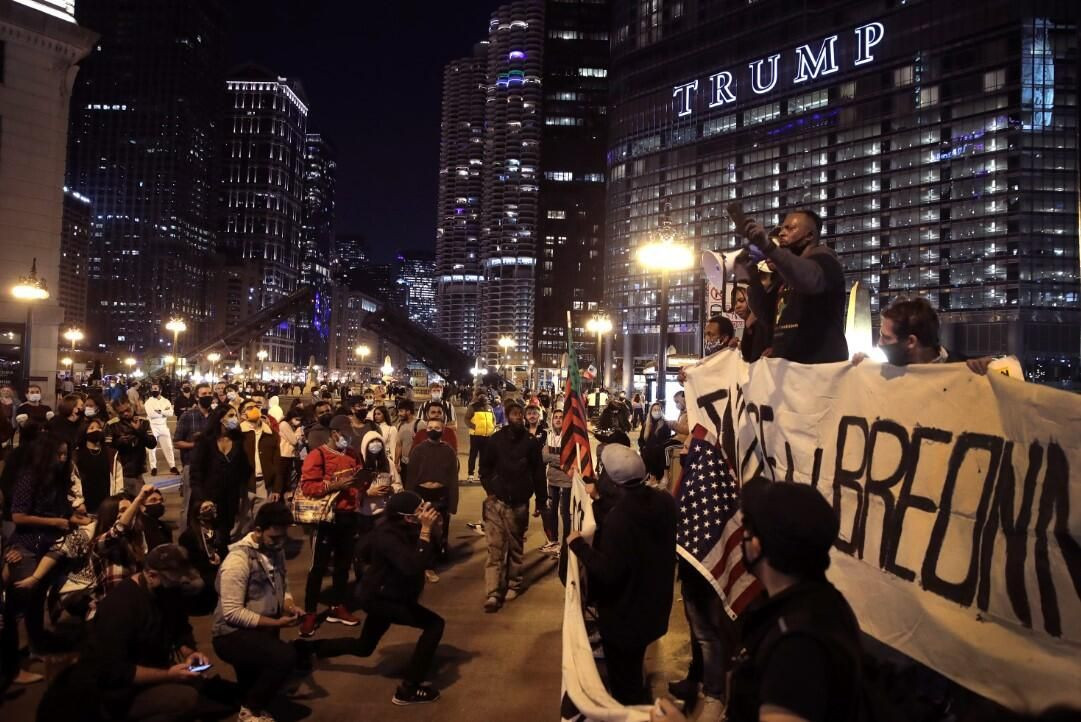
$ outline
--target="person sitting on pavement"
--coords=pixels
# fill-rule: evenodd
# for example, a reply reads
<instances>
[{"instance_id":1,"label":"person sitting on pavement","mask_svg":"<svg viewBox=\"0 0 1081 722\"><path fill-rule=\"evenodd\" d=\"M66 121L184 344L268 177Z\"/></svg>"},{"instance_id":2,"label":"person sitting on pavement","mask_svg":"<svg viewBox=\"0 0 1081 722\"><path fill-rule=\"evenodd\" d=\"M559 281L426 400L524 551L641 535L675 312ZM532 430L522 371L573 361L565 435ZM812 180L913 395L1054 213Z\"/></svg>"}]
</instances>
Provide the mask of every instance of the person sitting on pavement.
<instances>
[{"instance_id":1,"label":"person sitting on pavement","mask_svg":"<svg viewBox=\"0 0 1081 722\"><path fill-rule=\"evenodd\" d=\"M282 502L270 502L259 508L253 523L254 530L229 547L229 552L222 564L218 579L219 595L212 629L213 647L219 657L234 667L243 698L237 722L274 722L266 710L297 665L297 654L294 646L280 639L281 629L298 623L299 612L289 591L284 548L288 530L293 521L291 511Z\"/></svg>"},{"instance_id":2,"label":"person sitting on pavement","mask_svg":"<svg viewBox=\"0 0 1081 722\"><path fill-rule=\"evenodd\" d=\"M312 650L320 659L348 654L363 657L372 655L386 631L393 625L414 627L423 630L402 680L391 701L400 706L437 701L440 695L438 691L424 682L428 675L444 629L444 619L418 602L425 584L425 570L430 567L433 555L432 530L439 517L439 513L412 491L402 491L393 495L387 503L386 511L364 548L368 569L360 584L360 602L367 615L359 637L320 640L312 645Z\"/></svg>"},{"instance_id":3,"label":"person sitting on pavement","mask_svg":"<svg viewBox=\"0 0 1081 722\"><path fill-rule=\"evenodd\" d=\"M646 468L640 456L625 446L613 444L606 447L602 456L605 475L624 491L606 517L604 534L593 548L578 531L568 535L568 547L578 558L587 572L589 581L599 587L592 596L597 605L599 626L608 675L609 690L616 700L625 705L649 703L649 696L643 684L643 662L647 647L667 632L673 599L672 583L675 567L676 530L678 515L674 499L668 493L645 486Z\"/></svg>"}]
</instances>

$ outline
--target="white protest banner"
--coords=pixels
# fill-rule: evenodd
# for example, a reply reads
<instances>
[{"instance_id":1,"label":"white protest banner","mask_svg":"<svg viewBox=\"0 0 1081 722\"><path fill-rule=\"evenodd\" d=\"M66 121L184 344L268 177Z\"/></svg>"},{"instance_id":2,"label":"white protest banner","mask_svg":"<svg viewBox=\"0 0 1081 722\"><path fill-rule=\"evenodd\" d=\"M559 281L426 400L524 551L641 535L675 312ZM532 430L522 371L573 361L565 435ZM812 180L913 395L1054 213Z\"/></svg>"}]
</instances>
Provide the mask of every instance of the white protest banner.
<instances>
[{"instance_id":1,"label":"white protest banner","mask_svg":"<svg viewBox=\"0 0 1081 722\"><path fill-rule=\"evenodd\" d=\"M688 405L702 420L733 419L729 437L738 440L743 480L752 475L815 486L839 511L841 530L829 576L850 602L866 632L980 694L1015 709L1041 710L1055 704L1081 706L1081 432L1081 397L993 374L978 377L961 364L930 364L900 368L868 362L806 366L768 358L743 368L729 359L711 360L688 372ZM743 458L752 442L754 461Z\"/></svg>"},{"instance_id":2,"label":"white protest banner","mask_svg":"<svg viewBox=\"0 0 1081 722\"><path fill-rule=\"evenodd\" d=\"M562 636L562 668L563 690L560 714L563 722L649 722L649 707L625 707L611 697L601 679L593 653L583 615L583 600L585 596L579 565L575 553L568 551L564 617ZM571 529L580 533L590 542L597 528L592 511L592 502L580 477L575 475L572 488L571 505Z\"/></svg>"}]
</instances>

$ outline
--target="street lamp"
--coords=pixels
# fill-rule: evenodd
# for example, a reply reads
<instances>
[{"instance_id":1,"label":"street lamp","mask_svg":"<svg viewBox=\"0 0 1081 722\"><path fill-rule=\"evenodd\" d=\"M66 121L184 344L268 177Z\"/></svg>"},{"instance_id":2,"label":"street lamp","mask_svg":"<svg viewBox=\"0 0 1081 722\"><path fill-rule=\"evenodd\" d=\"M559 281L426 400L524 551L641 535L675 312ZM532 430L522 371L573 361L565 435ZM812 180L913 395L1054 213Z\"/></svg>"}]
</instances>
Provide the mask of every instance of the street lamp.
<instances>
[{"instance_id":1,"label":"street lamp","mask_svg":"<svg viewBox=\"0 0 1081 722\"><path fill-rule=\"evenodd\" d=\"M504 335L498 339L497 343L503 351L505 359L503 364L505 375L510 366L510 349L515 348L517 344L515 340L512 337Z\"/></svg>"},{"instance_id":2,"label":"street lamp","mask_svg":"<svg viewBox=\"0 0 1081 722\"><path fill-rule=\"evenodd\" d=\"M394 372L394 368L391 362L391 359L389 355L386 355L384 363L380 370L383 375L385 379L389 379Z\"/></svg>"},{"instance_id":3,"label":"street lamp","mask_svg":"<svg viewBox=\"0 0 1081 722\"><path fill-rule=\"evenodd\" d=\"M28 276L19 277L17 284L11 289L12 296L17 300L25 302L27 306L25 328L22 340L23 351L22 356L22 369L24 384L28 389L30 383L32 312L34 302L49 299L49 294L45 279L37 277L35 257L32 262L32 267Z\"/></svg>"},{"instance_id":4,"label":"street lamp","mask_svg":"<svg viewBox=\"0 0 1081 722\"><path fill-rule=\"evenodd\" d=\"M131 374L133 367L137 364L136 360L132 357L128 357L124 359L124 363L128 368L128 373Z\"/></svg>"},{"instance_id":5,"label":"street lamp","mask_svg":"<svg viewBox=\"0 0 1081 722\"><path fill-rule=\"evenodd\" d=\"M269 355L266 350L260 349L256 355L259 360L261 364L260 371L260 379L263 380L265 376L265 361Z\"/></svg>"},{"instance_id":6,"label":"street lamp","mask_svg":"<svg viewBox=\"0 0 1081 722\"><path fill-rule=\"evenodd\" d=\"M73 360L69 357L65 357L61 359L61 364L66 367L70 367L73 363Z\"/></svg>"},{"instance_id":7,"label":"street lamp","mask_svg":"<svg viewBox=\"0 0 1081 722\"><path fill-rule=\"evenodd\" d=\"M587 321L586 330L596 334L596 361L597 375L593 385L600 385L602 376L603 362L602 358L603 340L603 336L611 332L613 326L611 320L607 316L599 315L591 318Z\"/></svg>"},{"instance_id":8,"label":"street lamp","mask_svg":"<svg viewBox=\"0 0 1081 722\"><path fill-rule=\"evenodd\" d=\"M73 327L66 331L62 336L71 343L71 352L75 351L77 342L83 340L84 336L82 331Z\"/></svg>"},{"instance_id":9,"label":"street lamp","mask_svg":"<svg viewBox=\"0 0 1081 722\"><path fill-rule=\"evenodd\" d=\"M172 374L174 382L176 381L176 364L175 359L177 352L177 343L179 334L187 330L186 324L183 320L176 318L172 318L164 327L173 333L173 343L172 352L174 357Z\"/></svg>"},{"instance_id":10,"label":"street lamp","mask_svg":"<svg viewBox=\"0 0 1081 722\"><path fill-rule=\"evenodd\" d=\"M215 352L207 354L206 359L211 365L210 374L209 372L208 376L216 376L216 367L217 363L221 360L221 354Z\"/></svg>"},{"instance_id":11,"label":"street lamp","mask_svg":"<svg viewBox=\"0 0 1081 722\"><path fill-rule=\"evenodd\" d=\"M694 264L693 249L690 245L678 242L675 229L668 215L668 208L666 204L656 239L638 248L635 259L647 271L658 271L661 277L660 304L658 316L660 338L660 349L657 371L657 400L664 400L667 373L668 333L669 272L691 269Z\"/></svg>"}]
</instances>

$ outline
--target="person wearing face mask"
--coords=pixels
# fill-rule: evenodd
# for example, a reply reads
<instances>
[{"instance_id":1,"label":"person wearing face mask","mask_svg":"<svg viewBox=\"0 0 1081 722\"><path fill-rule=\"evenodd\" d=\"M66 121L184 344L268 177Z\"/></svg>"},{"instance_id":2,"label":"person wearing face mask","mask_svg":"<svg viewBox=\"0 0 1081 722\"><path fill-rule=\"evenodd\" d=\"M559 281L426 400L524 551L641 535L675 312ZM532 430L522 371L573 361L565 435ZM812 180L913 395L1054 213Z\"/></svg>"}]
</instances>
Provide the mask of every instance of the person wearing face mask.
<instances>
[{"instance_id":1,"label":"person wearing face mask","mask_svg":"<svg viewBox=\"0 0 1081 722\"><path fill-rule=\"evenodd\" d=\"M86 431L75 451L73 470L88 514L95 515L101 502L109 496L124 492L123 469L116 450L105 446L105 421L95 416L87 420Z\"/></svg>"},{"instance_id":2,"label":"person wearing face mask","mask_svg":"<svg viewBox=\"0 0 1081 722\"><path fill-rule=\"evenodd\" d=\"M147 550L152 549L162 544L172 543L172 530L163 520L165 510L164 497L160 490L156 489L146 495L140 510L140 523Z\"/></svg>"},{"instance_id":3,"label":"person wearing face mask","mask_svg":"<svg viewBox=\"0 0 1081 722\"><path fill-rule=\"evenodd\" d=\"M57 407L57 412L46 425L47 432L55 438L67 444L69 449L74 449L79 441L85 428L83 413L84 402L82 396L75 394L70 394L63 397Z\"/></svg>"},{"instance_id":4,"label":"person wearing face mask","mask_svg":"<svg viewBox=\"0 0 1081 722\"><path fill-rule=\"evenodd\" d=\"M242 499L242 504L238 519L238 526L232 537L237 538L250 530L252 521L260 506L268 501L278 501L281 496L281 486L278 476L280 461L280 438L263 416L258 401L250 398L241 405L243 446L252 469L247 486L247 494Z\"/></svg>"},{"instance_id":5,"label":"person wearing face mask","mask_svg":"<svg viewBox=\"0 0 1081 722\"><path fill-rule=\"evenodd\" d=\"M562 469L561 459L563 410L557 409L552 412L552 426L547 435L545 446L542 453L542 457L546 465L546 477L548 493L547 504L544 511L544 526L547 542L542 548L540 552L559 555L563 542L570 530L570 499L571 479ZM563 532L559 533L560 519L562 519Z\"/></svg>"},{"instance_id":6,"label":"person wearing face mask","mask_svg":"<svg viewBox=\"0 0 1081 722\"><path fill-rule=\"evenodd\" d=\"M236 385L231 384L224 386L224 402L239 410L240 405L243 400Z\"/></svg>"},{"instance_id":7,"label":"person wearing face mask","mask_svg":"<svg viewBox=\"0 0 1081 722\"><path fill-rule=\"evenodd\" d=\"M79 661L51 684L38 711L38 719L85 719L102 715L107 719L154 720L220 719L230 710L201 694L202 674L189 668L210 663L207 656L199 652L184 604L184 597L201 589L202 580L181 547L167 543L147 553L143 570L122 580L97 606Z\"/></svg>"},{"instance_id":8,"label":"person wearing face mask","mask_svg":"<svg viewBox=\"0 0 1081 722\"><path fill-rule=\"evenodd\" d=\"M174 411L178 418L186 411L191 408L196 404L196 398L193 392L193 385L189 382L185 381L181 386L180 392L173 401L173 405Z\"/></svg>"},{"instance_id":9,"label":"person wearing face mask","mask_svg":"<svg viewBox=\"0 0 1081 722\"><path fill-rule=\"evenodd\" d=\"M630 416L629 407L616 396L612 395L608 397L607 404L601 412L596 424L596 428L603 429L618 429L624 432L630 431Z\"/></svg>"},{"instance_id":10,"label":"person wearing face mask","mask_svg":"<svg viewBox=\"0 0 1081 722\"><path fill-rule=\"evenodd\" d=\"M676 437L675 431L664 418L663 407L660 403L655 402L650 407L649 413L638 442L639 450L647 471L651 477L661 482L665 480L668 463L667 456L667 449L671 446L679 446L681 442Z\"/></svg>"},{"instance_id":11,"label":"person wearing face mask","mask_svg":"<svg viewBox=\"0 0 1081 722\"><path fill-rule=\"evenodd\" d=\"M428 403L425 407L425 415L414 425L418 428L414 435L414 446L423 443L427 436L426 422L435 418L443 423L443 430L442 441L450 446L457 454L458 446L457 436L453 424L448 424L443 405Z\"/></svg>"},{"instance_id":12,"label":"person wearing face mask","mask_svg":"<svg viewBox=\"0 0 1081 722\"><path fill-rule=\"evenodd\" d=\"M215 583L219 569L228 552L228 540L217 531L217 506L211 501L203 501L190 517L191 523L179 536L178 542L187 552L190 560L204 581L203 590L198 596L190 600L188 607L190 614L200 616L212 613L217 603L218 595L215 589Z\"/></svg>"},{"instance_id":13,"label":"person wearing face mask","mask_svg":"<svg viewBox=\"0 0 1081 722\"><path fill-rule=\"evenodd\" d=\"M142 475L146 471L147 449L155 449L157 442L146 420L136 419L133 406L127 400L114 403L113 407L117 416L109 420L106 426L106 444L117 450L124 472L124 480L125 492L132 496L142 487Z\"/></svg>"},{"instance_id":14,"label":"person wearing face mask","mask_svg":"<svg viewBox=\"0 0 1081 722\"><path fill-rule=\"evenodd\" d=\"M643 684L643 662L647 647L666 633L673 600L672 580L675 569L676 530L678 515L674 499L667 493L651 488L644 483L647 471L642 459L633 450L618 444L608 444L602 454L605 476L624 491L605 517L604 535L591 546L576 530L567 537L568 548L581 562L591 583L600 587L593 596L597 608L599 628L608 675L608 688L615 699L625 705L649 703L649 695Z\"/></svg>"},{"instance_id":15,"label":"person wearing face mask","mask_svg":"<svg viewBox=\"0 0 1081 722\"><path fill-rule=\"evenodd\" d=\"M422 443L414 447L411 465L405 483L405 488L415 492L425 501L430 503L441 515L441 528L435 554L437 561L445 561L448 553L449 527L450 517L457 513L459 494L458 482L460 466L457 454L447 444L442 442L443 422L434 418L427 423L427 439ZM439 581L433 570L427 570L428 582Z\"/></svg>"},{"instance_id":16,"label":"person wearing face mask","mask_svg":"<svg viewBox=\"0 0 1081 722\"><path fill-rule=\"evenodd\" d=\"M545 508L547 501L547 487L541 445L525 431L523 407L517 401L507 401L506 408L508 425L492 435L485 454L481 459L480 478L487 497L483 505L484 529L488 545L488 558L485 567L486 599L483 606L487 613L497 612L505 602L515 599L523 591L522 564L525 534L529 523L529 500L534 497L537 510Z\"/></svg>"},{"instance_id":17,"label":"person wearing face mask","mask_svg":"<svg viewBox=\"0 0 1081 722\"><path fill-rule=\"evenodd\" d=\"M172 403L162 395L159 383L153 383L150 389L150 395L144 403L144 408L149 421L150 429L157 443L156 449L147 450L151 476L157 475L157 449L161 449L170 468L170 473L179 475L179 471L176 466L173 448L173 442L168 426L167 419L175 415Z\"/></svg>"},{"instance_id":18,"label":"person wearing face mask","mask_svg":"<svg viewBox=\"0 0 1081 722\"><path fill-rule=\"evenodd\" d=\"M41 387L36 384L31 384L28 388L25 402L19 405L16 410L16 418L24 416L28 418L20 421L20 425L27 420L32 420L37 423L43 425L53 417L52 409L47 405L41 403L42 397L42 392Z\"/></svg>"},{"instance_id":19,"label":"person wearing face mask","mask_svg":"<svg viewBox=\"0 0 1081 722\"><path fill-rule=\"evenodd\" d=\"M821 243L822 220L815 212L805 209L787 213L778 236L779 246L771 243L764 228L752 219L746 219L740 231L748 240L776 269L779 280L777 284L777 311L771 346L771 356L801 363L826 363L847 360L848 351L845 333L846 286L843 269L834 251ZM745 266L749 277L748 297L755 312L766 306L764 289L755 263L747 262Z\"/></svg>"},{"instance_id":20,"label":"person wearing face mask","mask_svg":"<svg viewBox=\"0 0 1081 722\"><path fill-rule=\"evenodd\" d=\"M378 405L370 411L370 418L376 432L382 437L386 454L390 463L392 478L400 485L402 480L399 469L398 460L399 441L396 427L390 423L390 415L386 406Z\"/></svg>"},{"instance_id":21,"label":"person wearing face mask","mask_svg":"<svg viewBox=\"0 0 1081 722\"><path fill-rule=\"evenodd\" d=\"M969 358L948 350L940 343L939 330L939 320L936 312L926 298L899 298L881 313L878 346L886 357L887 362L895 366L906 366L914 364L941 363L965 363L975 374L986 375L989 365L995 360L991 357ZM866 354L857 352L852 359L853 366L866 359Z\"/></svg>"},{"instance_id":22,"label":"person wearing face mask","mask_svg":"<svg viewBox=\"0 0 1081 722\"><path fill-rule=\"evenodd\" d=\"M422 411L424 418L430 418L427 413L428 408L434 405L440 406L443 411L443 419L445 427L452 427L456 426L456 420L454 406L444 396L444 389L443 385L437 382L433 382L429 387L430 400L424 406Z\"/></svg>"},{"instance_id":23,"label":"person wearing face mask","mask_svg":"<svg viewBox=\"0 0 1081 722\"><path fill-rule=\"evenodd\" d=\"M397 419L395 423L398 441L398 452L400 474L403 479L407 476L411 451L414 445L414 440L417 430L414 417L415 411L415 405L413 401L406 399L402 399L397 402L398 412Z\"/></svg>"},{"instance_id":24,"label":"person wearing face mask","mask_svg":"<svg viewBox=\"0 0 1081 722\"><path fill-rule=\"evenodd\" d=\"M285 684L298 663L295 646L281 640L281 630L298 623L299 612L288 586L284 547L293 518L289 510L282 502L271 502L262 506L256 514L252 531L230 546L219 575L220 595L214 614L212 633L214 650L221 659L234 667L241 692L241 707L238 720L271 720L266 709Z\"/></svg>"},{"instance_id":25,"label":"person wearing face mask","mask_svg":"<svg viewBox=\"0 0 1081 722\"><path fill-rule=\"evenodd\" d=\"M294 408L289 411L284 417L278 428L279 442L279 466L278 477L283 496L291 494L299 478L301 459L301 454L305 444L305 434L302 424L301 412Z\"/></svg>"},{"instance_id":26,"label":"person wearing face mask","mask_svg":"<svg viewBox=\"0 0 1081 722\"><path fill-rule=\"evenodd\" d=\"M306 431L306 436L308 443L308 448L312 450L319 448L327 443L330 435L330 424L334 417L330 403L326 401L317 401L313 407L313 417L315 421Z\"/></svg>"},{"instance_id":27,"label":"person wearing face mask","mask_svg":"<svg viewBox=\"0 0 1081 722\"><path fill-rule=\"evenodd\" d=\"M235 525L242 495L246 497L252 466L243 448L243 436L237 411L231 406L227 404L220 406L209 415L203 435L196 444L191 461L191 497L190 514L205 500L213 501L217 508L217 530L226 539L230 539L230 534Z\"/></svg>"},{"instance_id":28,"label":"person wearing face mask","mask_svg":"<svg viewBox=\"0 0 1081 722\"><path fill-rule=\"evenodd\" d=\"M205 383L200 383L195 386L193 398L194 404L178 417L173 442L180 453L181 469L181 507L178 528L183 530L188 528L188 519L191 500L191 464L194 450L205 431L214 400L210 386Z\"/></svg>"},{"instance_id":29,"label":"person wearing face mask","mask_svg":"<svg viewBox=\"0 0 1081 722\"><path fill-rule=\"evenodd\" d=\"M367 615L359 637L321 640L311 645L311 651L320 659L345 655L368 657L374 652L385 633L395 624L423 630L401 682L391 701L398 706L435 702L441 696L435 688L425 683L445 627L443 618L418 602L425 584L425 570L430 568L434 551L431 533L439 518L439 513L413 492L401 491L390 498L386 507L386 517L375 529L365 550L368 570L360 584L360 602Z\"/></svg>"},{"instance_id":30,"label":"person wearing face mask","mask_svg":"<svg viewBox=\"0 0 1081 722\"><path fill-rule=\"evenodd\" d=\"M744 567L762 583L766 592L765 602L747 612L742 625L742 649L731 674L726 719L742 722L767 718L844 721L857 719L855 702L859 699L862 672L859 622L843 596L826 578L831 548L838 535L839 522L832 506L818 491L803 483L774 483L758 478L744 485L740 496L744 531L741 546Z\"/></svg>"},{"instance_id":31,"label":"person wearing face mask","mask_svg":"<svg viewBox=\"0 0 1081 722\"><path fill-rule=\"evenodd\" d=\"M323 580L332 558L334 562L331 608L325 618L329 622L353 626L360 623L347 607L349 574L361 518L360 510L370 494L372 499L380 499L386 496L386 489L370 487L374 480L370 474L361 478L357 473L359 465L351 447L352 427L348 418L340 416L333 418L327 443L311 451L305 459L301 473L301 490L306 497L321 498L335 494L332 519L317 524L313 545L312 560L305 587L304 614L300 622L299 636L311 637L318 625L317 611ZM370 514L365 521L370 524Z\"/></svg>"}]
</instances>

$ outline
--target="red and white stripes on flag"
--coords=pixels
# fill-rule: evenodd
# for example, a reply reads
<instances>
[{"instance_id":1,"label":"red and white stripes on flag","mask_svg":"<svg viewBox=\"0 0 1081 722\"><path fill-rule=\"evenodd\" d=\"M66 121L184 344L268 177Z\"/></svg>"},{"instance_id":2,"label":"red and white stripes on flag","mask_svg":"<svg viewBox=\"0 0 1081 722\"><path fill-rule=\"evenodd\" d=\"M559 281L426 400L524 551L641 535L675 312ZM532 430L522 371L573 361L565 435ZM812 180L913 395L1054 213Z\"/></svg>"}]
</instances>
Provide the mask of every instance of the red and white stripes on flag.
<instances>
[{"instance_id":1,"label":"red and white stripes on flag","mask_svg":"<svg viewBox=\"0 0 1081 722\"><path fill-rule=\"evenodd\" d=\"M689 451L683 466L683 474L674 491L679 513L679 525L677 529L677 551L713 584L720 595L730 616L736 618L762 590L761 585L744 566L740 542L743 537L742 515L739 509L740 484L718 440L700 424L693 429Z\"/></svg>"}]
</instances>

